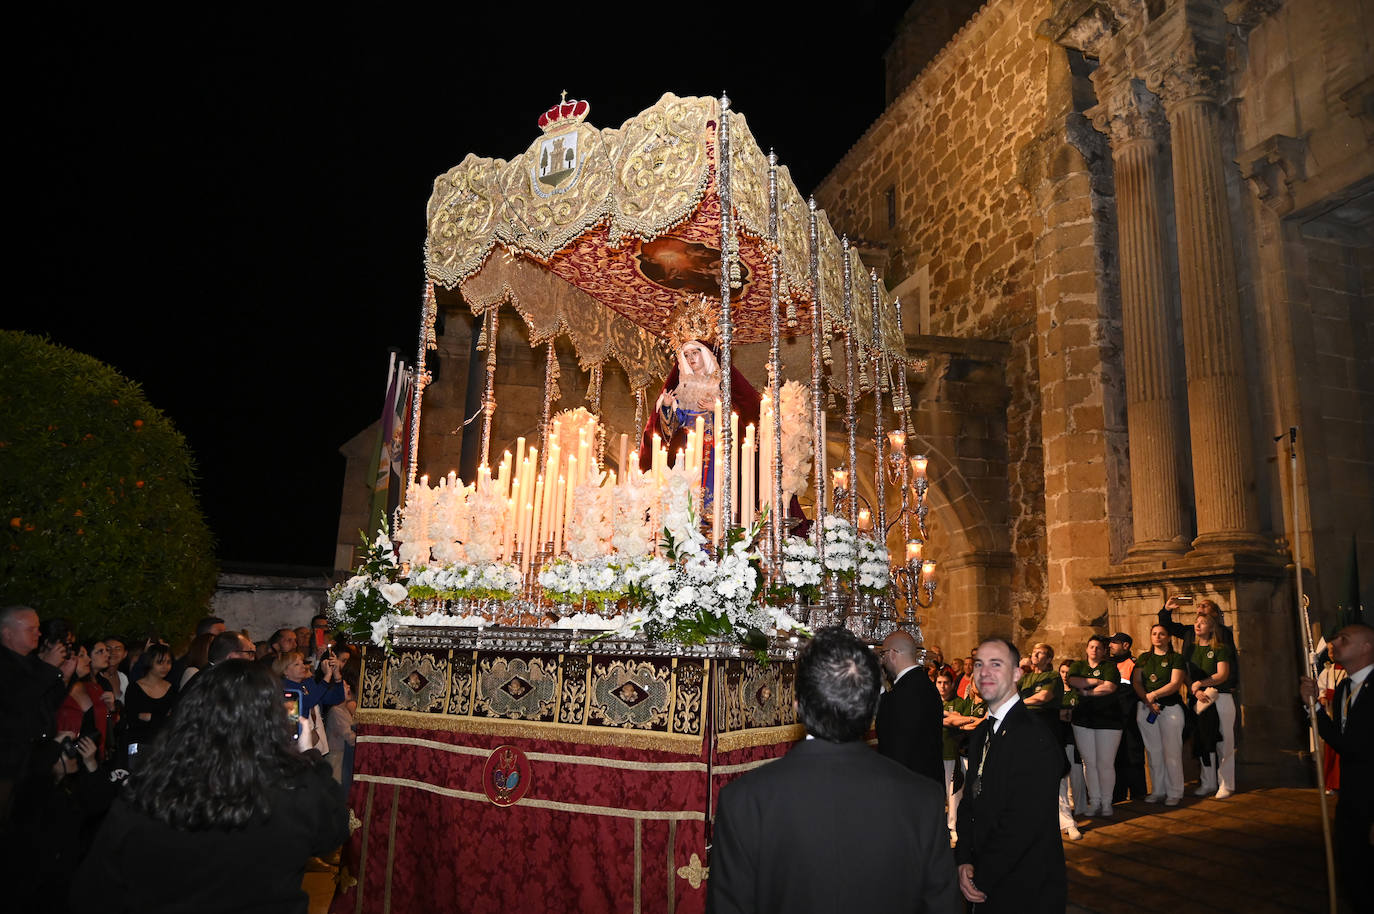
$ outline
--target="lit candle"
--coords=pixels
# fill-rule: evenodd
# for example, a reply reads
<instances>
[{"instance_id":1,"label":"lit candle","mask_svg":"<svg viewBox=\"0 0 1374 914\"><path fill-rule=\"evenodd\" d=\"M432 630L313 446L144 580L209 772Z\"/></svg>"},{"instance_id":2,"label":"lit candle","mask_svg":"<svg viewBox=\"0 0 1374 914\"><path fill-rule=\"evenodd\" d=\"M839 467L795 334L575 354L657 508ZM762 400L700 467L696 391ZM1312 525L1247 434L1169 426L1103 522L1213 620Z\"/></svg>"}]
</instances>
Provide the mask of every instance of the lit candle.
<instances>
[{"instance_id":1,"label":"lit candle","mask_svg":"<svg viewBox=\"0 0 1374 914\"><path fill-rule=\"evenodd\" d=\"M535 486L534 507L534 516L531 527L531 552L537 552L542 549L544 542L544 530L546 499L544 478L541 473L537 478Z\"/></svg>"},{"instance_id":2,"label":"lit candle","mask_svg":"<svg viewBox=\"0 0 1374 914\"><path fill-rule=\"evenodd\" d=\"M575 485L581 485L589 474L590 463L589 456L589 445L586 434L586 428L579 429L579 440L577 456L577 465L581 470L582 476L570 476L570 482L576 480Z\"/></svg>"},{"instance_id":3,"label":"lit candle","mask_svg":"<svg viewBox=\"0 0 1374 914\"><path fill-rule=\"evenodd\" d=\"M560 474L553 490L553 495L551 503L552 515L552 529L553 555L556 559L562 553L562 535L563 531L562 514L565 501L565 494L566 482L564 476Z\"/></svg>"},{"instance_id":4,"label":"lit candle","mask_svg":"<svg viewBox=\"0 0 1374 914\"><path fill-rule=\"evenodd\" d=\"M497 483L499 496L504 499L509 498L509 490L511 479L511 473L512 455L508 450L503 453L502 461L498 469Z\"/></svg>"},{"instance_id":5,"label":"lit candle","mask_svg":"<svg viewBox=\"0 0 1374 914\"><path fill-rule=\"evenodd\" d=\"M903 452L905 447L905 432L900 429L896 429L888 433L889 442L891 447L894 452Z\"/></svg>"},{"instance_id":6,"label":"lit candle","mask_svg":"<svg viewBox=\"0 0 1374 914\"><path fill-rule=\"evenodd\" d=\"M771 398L767 393L761 399L759 447L759 466L757 487L760 504L771 505L772 491L771 477L773 448L772 443L773 424Z\"/></svg>"},{"instance_id":7,"label":"lit candle","mask_svg":"<svg viewBox=\"0 0 1374 914\"><path fill-rule=\"evenodd\" d=\"M712 531L713 545L719 547L721 536L721 508L722 474L720 470L720 463L722 455L721 443L717 440L713 448L713 516Z\"/></svg>"},{"instance_id":8,"label":"lit candle","mask_svg":"<svg viewBox=\"0 0 1374 914\"><path fill-rule=\"evenodd\" d=\"M619 459L619 466L622 478L628 475L629 470L628 457L628 435L624 433L620 434Z\"/></svg>"},{"instance_id":9,"label":"lit candle","mask_svg":"<svg viewBox=\"0 0 1374 914\"><path fill-rule=\"evenodd\" d=\"M738 414L732 411L731 418L730 464L731 470L731 517L727 519L727 526L733 526L740 515L740 488L741 481L739 469L739 453L741 444L738 431Z\"/></svg>"},{"instance_id":10,"label":"lit candle","mask_svg":"<svg viewBox=\"0 0 1374 914\"><path fill-rule=\"evenodd\" d=\"M923 542L918 539L912 539L907 541L906 546L906 560L909 565L914 562L919 566L923 549Z\"/></svg>"},{"instance_id":11,"label":"lit candle","mask_svg":"<svg viewBox=\"0 0 1374 914\"><path fill-rule=\"evenodd\" d=\"M932 584L935 582L936 562L927 560L922 563L922 574L925 584Z\"/></svg>"},{"instance_id":12,"label":"lit candle","mask_svg":"<svg viewBox=\"0 0 1374 914\"><path fill-rule=\"evenodd\" d=\"M833 483L832 488L837 491L848 488L848 479L849 475L848 470L841 468L832 471Z\"/></svg>"},{"instance_id":13,"label":"lit candle","mask_svg":"<svg viewBox=\"0 0 1374 914\"><path fill-rule=\"evenodd\" d=\"M488 465L482 464L478 469L477 492L485 494L489 491L490 485L490 470Z\"/></svg>"},{"instance_id":14,"label":"lit candle","mask_svg":"<svg viewBox=\"0 0 1374 914\"><path fill-rule=\"evenodd\" d=\"M513 538L514 534L514 516L516 512L516 503L514 498L507 498L502 533L502 543L501 554L507 562L513 558L514 548Z\"/></svg>"},{"instance_id":15,"label":"lit candle","mask_svg":"<svg viewBox=\"0 0 1374 914\"><path fill-rule=\"evenodd\" d=\"M574 517L574 495L579 479L578 472L581 465L577 458L570 456L568 462L567 479L565 493L565 501L562 521L564 528L564 539L568 536L568 526Z\"/></svg>"},{"instance_id":16,"label":"lit candle","mask_svg":"<svg viewBox=\"0 0 1374 914\"><path fill-rule=\"evenodd\" d=\"M743 477L741 487L742 495L740 509L741 526L747 529L751 527L753 520L754 499L752 470L754 463L754 427L751 423L746 429L746 434L742 454Z\"/></svg>"},{"instance_id":17,"label":"lit candle","mask_svg":"<svg viewBox=\"0 0 1374 914\"><path fill-rule=\"evenodd\" d=\"M910 458L910 463L914 477L917 479L921 479L925 478L927 472L928 460L925 455L917 455Z\"/></svg>"},{"instance_id":18,"label":"lit candle","mask_svg":"<svg viewBox=\"0 0 1374 914\"><path fill-rule=\"evenodd\" d=\"M869 530L871 527L871 517L868 509L860 509L858 513L858 525L860 530Z\"/></svg>"}]
</instances>

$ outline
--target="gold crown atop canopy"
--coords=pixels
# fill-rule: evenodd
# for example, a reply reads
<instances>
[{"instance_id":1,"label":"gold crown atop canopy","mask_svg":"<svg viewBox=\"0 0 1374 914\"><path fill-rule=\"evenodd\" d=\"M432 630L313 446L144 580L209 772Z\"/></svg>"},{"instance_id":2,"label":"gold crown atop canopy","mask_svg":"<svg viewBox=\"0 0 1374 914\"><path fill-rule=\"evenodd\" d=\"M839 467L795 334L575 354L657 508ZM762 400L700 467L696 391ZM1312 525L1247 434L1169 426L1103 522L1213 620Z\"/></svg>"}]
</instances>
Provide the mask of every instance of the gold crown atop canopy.
<instances>
[{"instance_id":1,"label":"gold crown atop canopy","mask_svg":"<svg viewBox=\"0 0 1374 914\"><path fill-rule=\"evenodd\" d=\"M667 328L667 341L673 352L679 351L683 345L693 340L699 340L708 344L715 340L719 315L714 303L704 296L685 299L670 312Z\"/></svg>"}]
</instances>

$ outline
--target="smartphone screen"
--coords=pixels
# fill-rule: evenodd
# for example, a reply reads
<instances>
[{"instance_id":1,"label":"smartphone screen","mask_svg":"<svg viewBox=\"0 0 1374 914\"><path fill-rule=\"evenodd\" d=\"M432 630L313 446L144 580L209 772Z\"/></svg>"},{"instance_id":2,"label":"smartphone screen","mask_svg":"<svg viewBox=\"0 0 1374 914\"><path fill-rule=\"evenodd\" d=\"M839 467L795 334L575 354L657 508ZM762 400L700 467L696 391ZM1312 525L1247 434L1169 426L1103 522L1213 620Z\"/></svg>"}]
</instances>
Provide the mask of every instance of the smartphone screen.
<instances>
[{"instance_id":1,"label":"smartphone screen","mask_svg":"<svg viewBox=\"0 0 1374 914\"><path fill-rule=\"evenodd\" d=\"M299 739L301 732L301 710L303 696L301 690L296 688L286 687L283 691L283 702L293 733L293 739Z\"/></svg>"},{"instance_id":2,"label":"smartphone screen","mask_svg":"<svg viewBox=\"0 0 1374 914\"><path fill-rule=\"evenodd\" d=\"M317 658L323 658L327 644L327 636L325 630L316 628L313 632L314 640L314 656Z\"/></svg>"}]
</instances>

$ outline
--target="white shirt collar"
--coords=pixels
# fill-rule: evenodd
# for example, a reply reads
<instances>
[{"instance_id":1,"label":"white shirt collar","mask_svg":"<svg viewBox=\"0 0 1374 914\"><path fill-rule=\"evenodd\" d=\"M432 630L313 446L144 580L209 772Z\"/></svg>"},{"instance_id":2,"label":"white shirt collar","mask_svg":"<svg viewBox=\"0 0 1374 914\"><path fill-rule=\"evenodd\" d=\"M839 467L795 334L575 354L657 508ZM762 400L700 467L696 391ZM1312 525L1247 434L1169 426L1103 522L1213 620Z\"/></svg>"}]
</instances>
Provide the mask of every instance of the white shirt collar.
<instances>
[{"instance_id":1,"label":"white shirt collar","mask_svg":"<svg viewBox=\"0 0 1374 914\"><path fill-rule=\"evenodd\" d=\"M902 677L912 670L917 669L917 665L910 665L898 672L892 681L894 687Z\"/></svg>"},{"instance_id":2,"label":"white shirt collar","mask_svg":"<svg viewBox=\"0 0 1374 914\"><path fill-rule=\"evenodd\" d=\"M1361 687L1374 668L1374 664L1369 664L1357 671L1348 674L1353 683Z\"/></svg>"},{"instance_id":3,"label":"white shirt collar","mask_svg":"<svg viewBox=\"0 0 1374 914\"><path fill-rule=\"evenodd\" d=\"M995 708L988 708L987 716L995 718L993 729L994 733L999 731L1011 706L1020 700L1019 694L1013 692L1011 696L1003 701L1000 705Z\"/></svg>"}]
</instances>

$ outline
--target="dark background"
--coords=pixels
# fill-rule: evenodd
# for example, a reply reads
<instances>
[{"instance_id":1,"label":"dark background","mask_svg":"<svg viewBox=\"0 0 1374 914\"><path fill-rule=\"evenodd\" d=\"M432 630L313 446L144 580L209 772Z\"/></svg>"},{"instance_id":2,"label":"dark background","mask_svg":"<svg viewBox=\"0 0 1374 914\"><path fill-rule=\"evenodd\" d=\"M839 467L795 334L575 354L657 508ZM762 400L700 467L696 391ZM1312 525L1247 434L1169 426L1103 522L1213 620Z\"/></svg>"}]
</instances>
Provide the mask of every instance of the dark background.
<instances>
[{"instance_id":1,"label":"dark background","mask_svg":"<svg viewBox=\"0 0 1374 914\"><path fill-rule=\"evenodd\" d=\"M906 3L851 0L810 19L784 19L785 5L751 12L754 4L683 6L623 5L615 13L565 13L544 4L497 4L501 13L474 12L461 3L405 16L350 4L312 11L243 7L233 15L60 8L22 13L10 35L10 145L20 153L9 169L11 284L0 327L33 331L104 360L138 383L187 437L200 466L200 496L223 560L328 566L332 559L343 467L337 448L380 414L389 347L413 360L423 279L424 212L433 179L471 153L510 160L539 135L536 120L564 91L591 104L590 124L616 127L669 91L683 96L728 93L765 150L773 146L807 195L884 108L883 54Z\"/></svg>"}]
</instances>

